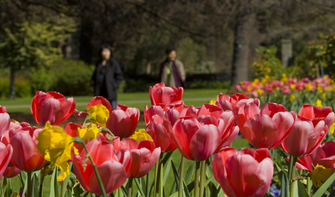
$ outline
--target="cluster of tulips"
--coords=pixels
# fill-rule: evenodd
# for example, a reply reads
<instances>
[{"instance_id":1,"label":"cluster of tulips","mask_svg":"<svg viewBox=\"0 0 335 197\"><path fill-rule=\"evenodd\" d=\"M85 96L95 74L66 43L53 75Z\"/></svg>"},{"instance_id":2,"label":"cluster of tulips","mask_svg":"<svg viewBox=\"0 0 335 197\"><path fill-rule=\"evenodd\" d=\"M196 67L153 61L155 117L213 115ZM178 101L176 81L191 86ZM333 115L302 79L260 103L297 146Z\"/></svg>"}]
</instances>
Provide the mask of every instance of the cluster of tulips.
<instances>
[{"instance_id":1,"label":"cluster of tulips","mask_svg":"<svg viewBox=\"0 0 335 197\"><path fill-rule=\"evenodd\" d=\"M75 101L55 92L37 92L32 101L31 111L37 123L44 128L32 127L28 123L11 121L4 106L0 108L0 175L9 178L18 175L22 170L28 174L26 196L32 196L31 173L41 170L42 177L53 170L56 177L60 169L57 180L62 183L70 176L72 170L84 191L105 196L123 188L122 193L132 197L133 179L138 186L138 179L146 175L156 163L154 196L163 196L162 187L162 171L160 167L164 159L162 155L169 155L177 149L183 155L179 175L179 188L175 196L182 196L192 192L196 197L208 192L213 196L219 196L220 188L206 191L206 181L212 178L206 171L209 164L213 175L225 194L230 197L270 195L268 191L275 171L275 166L271 157L271 150L280 147L284 155L289 155L288 173L279 167L276 168L286 179L282 178L282 188L287 188L291 180L290 188L291 196L295 196L298 187L295 182L302 183L295 176L295 167L312 172L306 177L308 197L311 192L310 187L312 181L315 190L324 193L330 184L323 183L332 178L335 167L335 142L322 143L329 129L333 129L334 113L330 107L320 107L304 104L297 113L288 110L282 105L275 103L267 103L260 109L260 99L249 98L243 94L226 95L221 93L215 101L198 107L184 105L182 100L183 88L167 87L161 83L149 88L149 93L152 106L143 108L146 128L135 131L140 115L139 109L118 104L113 111L110 104L104 97L94 97L87 103L87 112L75 110ZM193 190L190 190L183 182L184 173L183 164L185 158L196 162ZM229 146L240 132L254 148L247 148L239 151ZM72 115L83 120L83 124L67 123L63 128L58 126ZM68 188L63 185L61 196L67 195Z\"/></svg>"},{"instance_id":2,"label":"cluster of tulips","mask_svg":"<svg viewBox=\"0 0 335 197\"><path fill-rule=\"evenodd\" d=\"M312 92L316 90L320 92L320 93L333 91L335 88L334 81L329 78L328 75L311 80L308 78L304 78L299 80L296 78L288 78L284 72L280 80L271 80L270 76L265 76L261 81L257 78L253 81L244 81L239 85L235 85L234 87L236 91L243 92L247 95L251 96L256 97L262 96L265 92L268 93L272 93L277 91L281 91L284 94L288 95L295 91L300 91L305 89L310 92Z\"/></svg>"}]
</instances>

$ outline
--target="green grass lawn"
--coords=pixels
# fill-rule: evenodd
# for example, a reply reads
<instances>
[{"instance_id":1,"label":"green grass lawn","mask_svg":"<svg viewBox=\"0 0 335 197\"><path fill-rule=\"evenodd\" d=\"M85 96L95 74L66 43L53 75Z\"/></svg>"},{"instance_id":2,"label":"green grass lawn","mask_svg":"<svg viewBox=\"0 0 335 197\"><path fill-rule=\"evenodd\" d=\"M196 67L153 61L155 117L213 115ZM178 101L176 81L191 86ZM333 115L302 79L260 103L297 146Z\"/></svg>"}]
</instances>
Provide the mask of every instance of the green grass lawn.
<instances>
[{"instance_id":1,"label":"green grass lawn","mask_svg":"<svg viewBox=\"0 0 335 197\"><path fill-rule=\"evenodd\" d=\"M208 103L210 99L215 99L219 93L225 93L227 90L207 89L188 89L190 90L185 90L183 95L183 99L186 105L200 106L205 103ZM135 107L143 111L145 106L146 105L151 106L149 94L148 92L142 92L140 93L118 93L118 103L126 105L130 107ZM29 113L31 104L32 98L17 98L14 100L4 99L0 99L0 106L6 106L8 112L20 112ZM76 109L79 110L86 110L86 103L91 100L92 96L75 96L73 97L77 104Z\"/></svg>"}]
</instances>

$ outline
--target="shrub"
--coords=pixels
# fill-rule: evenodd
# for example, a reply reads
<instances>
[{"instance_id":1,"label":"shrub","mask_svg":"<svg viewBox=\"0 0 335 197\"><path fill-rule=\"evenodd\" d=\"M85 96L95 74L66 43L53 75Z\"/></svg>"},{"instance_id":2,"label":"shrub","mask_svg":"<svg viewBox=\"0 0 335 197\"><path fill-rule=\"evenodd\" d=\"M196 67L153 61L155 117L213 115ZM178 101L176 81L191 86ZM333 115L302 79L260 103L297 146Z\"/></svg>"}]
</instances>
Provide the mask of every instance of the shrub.
<instances>
[{"instance_id":1,"label":"shrub","mask_svg":"<svg viewBox=\"0 0 335 197\"><path fill-rule=\"evenodd\" d=\"M192 81L187 83L187 88L192 89L228 89L230 85L230 82L228 81L229 82L212 81L198 80L196 81Z\"/></svg>"},{"instance_id":2,"label":"shrub","mask_svg":"<svg viewBox=\"0 0 335 197\"><path fill-rule=\"evenodd\" d=\"M25 78L21 76L17 76L15 79L15 97L31 97L31 88L29 79ZM10 81L8 77L5 77L0 79L0 98L8 98L10 94Z\"/></svg>"},{"instance_id":3,"label":"shrub","mask_svg":"<svg viewBox=\"0 0 335 197\"><path fill-rule=\"evenodd\" d=\"M93 86L90 85L90 81L94 70L94 66L85 64L83 61L72 60L68 59L61 59L53 64L50 69L54 74L56 79L51 88L53 90L61 93L65 95L79 96L82 95L93 95Z\"/></svg>"},{"instance_id":4,"label":"shrub","mask_svg":"<svg viewBox=\"0 0 335 197\"><path fill-rule=\"evenodd\" d=\"M54 71L48 70L45 68L41 68L37 70L32 70L32 71L29 76L30 76L31 88L32 93L34 94L38 91L42 91L46 92L49 91L52 86L54 86L55 81L56 83L56 78L53 72Z\"/></svg>"}]
</instances>

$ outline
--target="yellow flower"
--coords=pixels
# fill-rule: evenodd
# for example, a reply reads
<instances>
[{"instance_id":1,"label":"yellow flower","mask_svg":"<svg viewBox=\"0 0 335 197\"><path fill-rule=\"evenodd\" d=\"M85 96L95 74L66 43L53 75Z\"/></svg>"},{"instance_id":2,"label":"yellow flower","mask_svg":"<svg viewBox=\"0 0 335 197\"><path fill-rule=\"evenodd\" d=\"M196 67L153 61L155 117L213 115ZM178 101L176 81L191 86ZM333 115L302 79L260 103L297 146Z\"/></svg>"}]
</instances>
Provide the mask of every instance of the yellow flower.
<instances>
[{"instance_id":1,"label":"yellow flower","mask_svg":"<svg viewBox=\"0 0 335 197\"><path fill-rule=\"evenodd\" d=\"M323 89L322 86L318 85L317 84L317 88L318 92L323 93Z\"/></svg>"},{"instance_id":2,"label":"yellow flower","mask_svg":"<svg viewBox=\"0 0 335 197\"><path fill-rule=\"evenodd\" d=\"M249 86L246 90L247 92L251 92L251 88Z\"/></svg>"},{"instance_id":3,"label":"yellow flower","mask_svg":"<svg viewBox=\"0 0 335 197\"><path fill-rule=\"evenodd\" d=\"M320 99L317 99L317 101L311 105L316 106L318 107L321 108L323 107L322 102Z\"/></svg>"},{"instance_id":4,"label":"yellow flower","mask_svg":"<svg viewBox=\"0 0 335 197\"><path fill-rule=\"evenodd\" d=\"M327 86L326 89L327 92L330 92L331 91L331 87L329 86Z\"/></svg>"},{"instance_id":5,"label":"yellow flower","mask_svg":"<svg viewBox=\"0 0 335 197\"><path fill-rule=\"evenodd\" d=\"M334 170L333 168L325 168L324 166L317 164L313 171L310 174L310 176L312 180L314 186L318 188L322 186L325 181L333 174Z\"/></svg>"},{"instance_id":6,"label":"yellow flower","mask_svg":"<svg viewBox=\"0 0 335 197\"><path fill-rule=\"evenodd\" d=\"M286 78L282 78L281 80L284 84L285 83L288 81L288 78L284 77Z\"/></svg>"},{"instance_id":7,"label":"yellow flower","mask_svg":"<svg viewBox=\"0 0 335 197\"><path fill-rule=\"evenodd\" d=\"M56 165L61 171L62 177L65 178L70 175L69 166L67 161L71 159L71 149L73 146L73 138L64 131L62 127L56 126L51 126L49 120L45 125L45 127L38 135L37 139L38 143L36 147L39 152L44 156L46 160L50 161L51 165L52 166Z\"/></svg>"},{"instance_id":8,"label":"yellow flower","mask_svg":"<svg viewBox=\"0 0 335 197\"><path fill-rule=\"evenodd\" d=\"M291 84L290 87L291 90L295 90L296 88L297 87L293 84Z\"/></svg>"},{"instance_id":9,"label":"yellow flower","mask_svg":"<svg viewBox=\"0 0 335 197\"><path fill-rule=\"evenodd\" d=\"M78 127L78 131L77 135L82 139L88 141L90 141L97 138L97 136L100 132L100 130L97 126L96 124L92 123L86 123L81 127L83 128Z\"/></svg>"},{"instance_id":10,"label":"yellow flower","mask_svg":"<svg viewBox=\"0 0 335 197\"><path fill-rule=\"evenodd\" d=\"M334 80L332 78L330 81L330 84L334 84Z\"/></svg>"},{"instance_id":11,"label":"yellow flower","mask_svg":"<svg viewBox=\"0 0 335 197\"><path fill-rule=\"evenodd\" d=\"M240 85L243 85L243 81L240 81Z\"/></svg>"},{"instance_id":12,"label":"yellow flower","mask_svg":"<svg viewBox=\"0 0 335 197\"><path fill-rule=\"evenodd\" d=\"M311 91L312 90L312 86L309 82L305 87L305 88L307 91Z\"/></svg>"},{"instance_id":13,"label":"yellow flower","mask_svg":"<svg viewBox=\"0 0 335 197\"><path fill-rule=\"evenodd\" d=\"M129 137L132 139L134 139L140 143L143 140L149 140L153 141L153 140L149 134L144 130L146 129L139 129L138 131L134 131L136 132L131 136Z\"/></svg>"},{"instance_id":14,"label":"yellow flower","mask_svg":"<svg viewBox=\"0 0 335 197\"><path fill-rule=\"evenodd\" d=\"M255 83L259 82L259 80L260 79L256 78L254 80Z\"/></svg>"},{"instance_id":15,"label":"yellow flower","mask_svg":"<svg viewBox=\"0 0 335 197\"><path fill-rule=\"evenodd\" d=\"M92 106L87 111L90 117L94 120L93 122L98 124L103 127L106 127L106 123L109 118L109 111L104 105L100 104ZM93 121L88 121L91 122Z\"/></svg>"},{"instance_id":16,"label":"yellow flower","mask_svg":"<svg viewBox=\"0 0 335 197\"><path fill-rule=\"evenodd\" d=\"M291 101L291 102L295 100L295 96L294 95L290 95L289 97L289 101Z\"/></svg>"},{"instance_id":17,"label":"yellow flower","mask_svg":"<svg viewBox=\"0 0 335 197\"><path fill-rule=\"evenodd\" d=\"M209 104L215 105L216 103L216 99L211 99L213 100L210 100Z\"/></svg>"},{"instance_id":18,"label":"yellow flower","mask_svg":"<svg viewBox=\"0 0 335 197\"><path fill-rule=\"evenodd\" d=\"M286 74L284 73L282 73L281 77L283 78L287 78Z\"/></svg>"},{"instance_id":19,"label":"yellow flower","mask_svg":"<svg viewBox=\"0 0 335 197\"><path fill-rule=\"evenodd\" d=\"M326 94L324 93L322 93L322 99L326 99Z\"/></svg>"},{"instance_id":20,"label":"yellow flower","mask_svg":"<svg viewBox=\"0 0 335 197\"><path fill-rule=\"evenodd\" d=\"M332 136L334 134L335 128L335 122L334 122L329 129L329 132Z\"/></svg>"},{"instance_id":21,"label":"yellow flower","mask_svg":"<svg viewBox=\"0 0 335 197\"><path fill-rule=\"evenodd\" d=\"M254 82L253 81L251 85L254 87L256 87L256 83Z\"/></svg>"},{"instance_id":22,"label":"yellow flower","mask_svg":"<svg viewBox=\"0 0 335 197\"><path fill-rule=\"evenodd\" d=\"M323 76L325 79L329 78L329 76L327 74Z\"/></svg>"},{"instance_id":23,"label":"yellow flower","mask_svg":"<svg viewBox=\"0 0 335 197\"><path fill-rule=\"evenodd\" d=\"M302 95L302 91L300 91L299 94Z\"/></svg>"},{"instance_id":24,"label":"yellow flower","mask_svg":"<svg viewBox=\"0 0 335 197\"><path fill-rule=\"evenodd\" d=\"M262 96L263 93L261 89L256 89L255 92L257 92L258 96Z\"/></svg>"},{"instance_id":25,"label":"yellow flower","mask_svg":"<svg viewBox=\"0 0 335 197\"><path fill-rule=\"evenodd\" d=\"M15 120L16 119L11 119L11 122L18 124L19 124L21 123Z\"/></svg>"}]
</instances>

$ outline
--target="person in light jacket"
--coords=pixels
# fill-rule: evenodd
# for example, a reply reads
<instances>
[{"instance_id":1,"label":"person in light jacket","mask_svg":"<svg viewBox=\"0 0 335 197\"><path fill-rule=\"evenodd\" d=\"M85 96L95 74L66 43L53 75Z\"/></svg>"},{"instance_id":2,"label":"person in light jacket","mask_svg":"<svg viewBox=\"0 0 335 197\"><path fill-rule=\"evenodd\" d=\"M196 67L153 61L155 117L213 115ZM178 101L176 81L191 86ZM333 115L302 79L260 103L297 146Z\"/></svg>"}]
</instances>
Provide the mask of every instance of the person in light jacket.
<instances>
[{"instance_id":1,"label":"person in light jacket","mask_svg":"<svg viewBox=\"0 0 335 197\"><path fill-rule=\"evenodd\" d=\"M166 50L166 56L167 56L165 61L161 63L158 82L164 82L166 86L170 86L181 87L185 88L186 84L185 85L186 74L185 76L184 66L182 62L176 59L176 49L173 47L168 47Z\"/></svg>"},{"instance_id":2,"label":"person in light jacket","mask_svg":"<svg viewBox=\"0 0 335 197\"><path fill-rule=\"evenodd\" d=\"M91 79L91 84L94 85L94 92L95 96L102 96L108 100L111 104L114 111L117 104L117 90L123 79L123 75L119 65L117 61L111 57L112 50L111 46L107 44L103 44L99 52L99 59L96 65L95 70Z\"/></svg>"}]
</instances>

